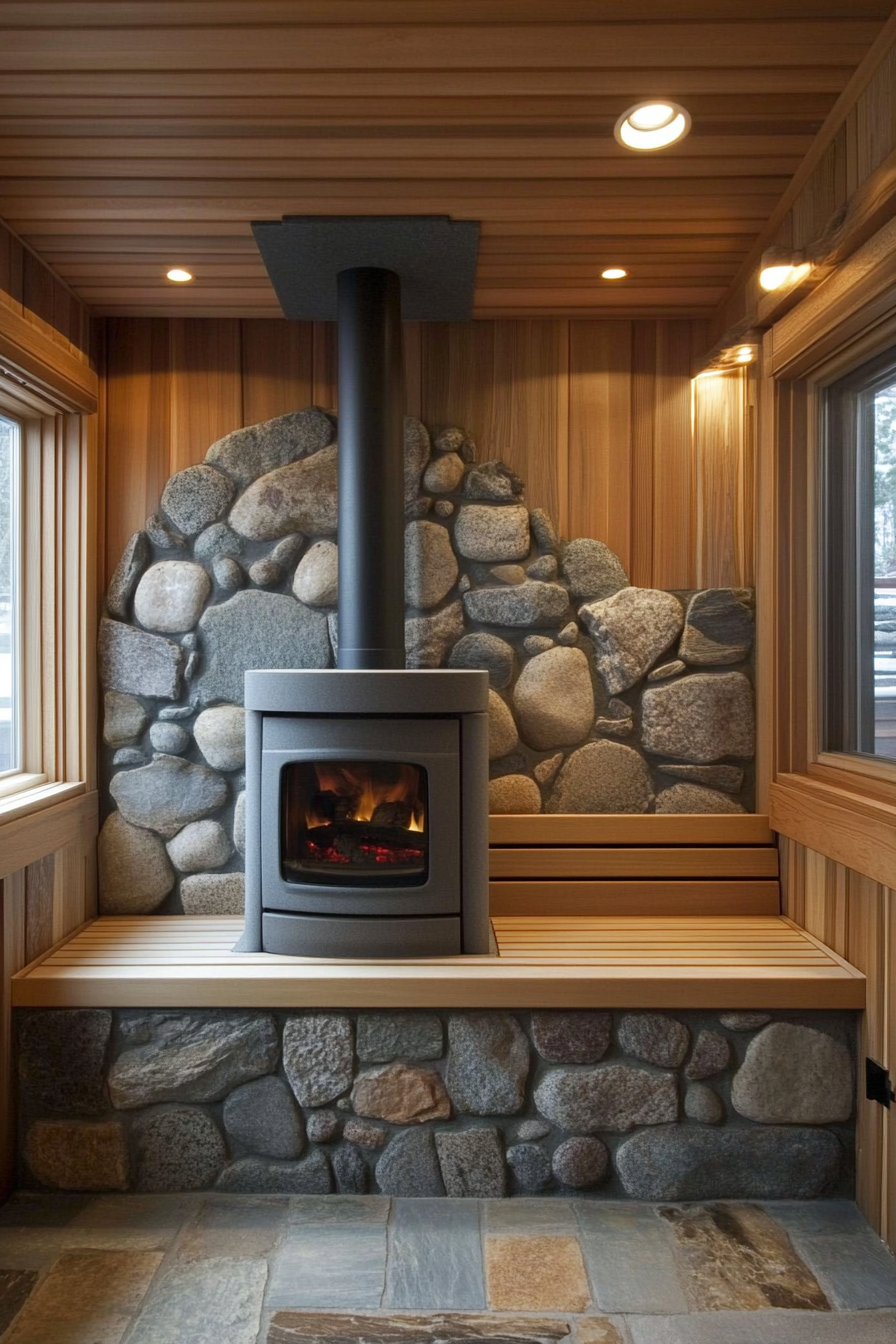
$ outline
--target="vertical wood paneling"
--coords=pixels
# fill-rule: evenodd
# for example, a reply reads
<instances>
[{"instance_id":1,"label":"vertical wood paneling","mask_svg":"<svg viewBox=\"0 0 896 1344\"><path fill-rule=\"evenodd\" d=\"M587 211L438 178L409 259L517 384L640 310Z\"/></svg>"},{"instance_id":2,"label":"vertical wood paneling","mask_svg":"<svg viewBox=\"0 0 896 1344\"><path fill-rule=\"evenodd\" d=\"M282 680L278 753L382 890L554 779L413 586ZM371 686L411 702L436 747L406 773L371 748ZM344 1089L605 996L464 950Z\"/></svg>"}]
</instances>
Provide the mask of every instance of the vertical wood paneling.
<instances>
[{"instance_id":1,"label":"vertical wood paneling","mask_svg":"<svg viewBox=\"0 0 896 1344\"><path fill-rule=\"evenodd\" d=\"M12 1186L16 1155L16 1133L13 1074L12 1014L9 989L11 977L26 964L25 933L25 873L18 871L0 881L0 997L0 1200L7 1195Z\"/></svg>"},{"instance_id":2,"label":"vertical wood paneling","mask_svg":"<svg viewBox=\"0 0 896 1344\"><path fill-rule=\"evenodd\" d=\"M243 424L241 359L240 352L240 322L235 319L171 319L171 433L168 468L168 475L201 461L212 443Z\"/></svg>"},{"instance_id":3,"label":"vertical wood paneling","mask_svg":"<svg viewBox=\"0 0 896 1344\"><path fill-rule=\"evenodd\" d=\"M408 324L404 335L408 409L431 426L461 424L476 441L478 459L501 458L525 481L528 505L547 509L565 536L596 536L619 554L636 584L661 587L692 587L699 572L716 585L752 583L752 459L744 387L738 378L720 414L704 402L703 379L693 392L700 434L692 433L691 356L705 335L702 323L543 320ZM334 325L269 321L109 319L104 328L105 364L103 419L106 448L106 579L116 564L128 538L157 508L167 476L203 457L211 441L233 430L311 403L336 410L336 337Z\"/></svg>"},{"instance_id":4,"label":"vertical wood paneling","mask_svg":"<svg viewBox=\"0 0 896 1344\"><path fill-rule=\"evenodd\" d=\"M111 575L129 537L144 525L145 519L156 510L169 472L169 449L171 433L170 325L166 320L149 318L111 319L105 321L105 370L101 381L105 395L104 441L106 536L106 581Z\"/></svg>"},{"instance_id":5,"label":"vertical wood paneling","mask_svg":"<svg viewBox=\"0 0 896 1344\"><path fill-rule=\"evenodd\" d=\"M279 416L311 404L314 400L312 376L312 330L310 324L259 319L240 323L241 360L241 403L242 422L249 425Z\"/></svg>"},{"instance_id":6,"label":"vertical wood paneling","mask_svg":"<svg viewBox=\"0 0 896 1344\"><path fill-rule=\"evenodd\" d=\"M51 853L27 866L25 881L25 948L27 961L31 961L50 948L53 942L53 918L55 887L55 856Z\"/></svg>"},{"instance_id":7,"label":"vertical wood paneling","mask_svg":"<svg viewBox=\"0 0 896 1344\"><path fill-rule=\"evenodd\" d=\"M864 1058L871 1057L893 1071L896 1066L896 1025L893 1020L893 989L891 980L896 959L896 892L791 840L779 837L784 912L855 965L867 976L867 1005L861 1021L858 1049L857 1107L857 1201L870 1222L892 1246L896 1243L896 1176L896 1127L893 1113L864 1097Z\"/></svg>"},{"instance_id":8,"label":"vertical wood paneling","mask_svg":"<svg viewBox=\"0 0 896 1344\"><path fill-rule=\"evenodd\" d=\"M568 512L568 536L593 536L603 540L617 554L628 572L632 567L633 408L632 385L632 323L619 321L581 321L570 322L569 385Z\"/></svg>"}]
</instances>

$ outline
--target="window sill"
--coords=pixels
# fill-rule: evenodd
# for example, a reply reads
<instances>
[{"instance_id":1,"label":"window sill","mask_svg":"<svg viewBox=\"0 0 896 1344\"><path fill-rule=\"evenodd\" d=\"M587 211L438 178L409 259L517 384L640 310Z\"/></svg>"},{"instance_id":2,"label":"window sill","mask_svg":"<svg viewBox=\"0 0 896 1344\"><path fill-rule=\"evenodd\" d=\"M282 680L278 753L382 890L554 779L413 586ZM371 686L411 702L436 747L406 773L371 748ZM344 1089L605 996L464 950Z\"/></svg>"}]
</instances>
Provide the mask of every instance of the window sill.
<instances>
[{"instance_id":1,"label":"window sill","mask_svg":"<svg viewBox=\"0 0 896 1344\"><path fill-rule=\"evenodd\" d=\"M42 783L19 789L4 796L0 796L0 828L11 822L85 793L87 785L82 781L68 783Z\"/></svg>"},{"instance_id":2,"label":"window sill","mask_svg":"<svg viewBox=\"0 0 896 1344\"><path fill-rule=\"evenodd\" d=\"M780 774L770 789L770 823L773 829L807 848L889 887L896 887L896 801L864 786L867 782L854 775L846 784L847 772L825 770L825 778L819 778L820 766L811 774Z\"/></svg>"}]
</instances>

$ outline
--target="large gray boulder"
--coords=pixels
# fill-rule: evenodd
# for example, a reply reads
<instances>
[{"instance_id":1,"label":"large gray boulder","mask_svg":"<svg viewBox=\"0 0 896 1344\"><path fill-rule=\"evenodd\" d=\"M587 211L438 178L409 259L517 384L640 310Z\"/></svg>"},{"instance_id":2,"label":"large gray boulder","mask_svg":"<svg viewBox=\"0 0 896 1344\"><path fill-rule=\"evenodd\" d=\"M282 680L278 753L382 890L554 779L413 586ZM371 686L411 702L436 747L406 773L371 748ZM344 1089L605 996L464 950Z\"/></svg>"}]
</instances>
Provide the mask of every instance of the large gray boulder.
<instances>
[{"instance_id":1,"label":"large gray boulder","mask_svg":"<svg viewBox=\"0 0 896 1344\"><path fill-rule=\"evenodd\" d=\"M151 698L175 700L180 696L182 674L186 660L184 652L179 645L158 635L151 634L119 622L103 619L100 623L98 642L98 672L101 683L105 689Z\"/></svg>"},{"instance_id":2,"label":"large gray boulder","mask_svg":"<svg viewBox=\"0 0 896 1344\"><path fill-rule=\"evenodd\" d=\"M682 628L684 613L681 604L674 595L657 589L625 588L610 598L582 605L579 615L591 636L595 647L597 667L610 695L616 695L635 685L676 638Z\"/></svg>"},{"instance_id":3,"label":"large gray boulder","mask_svg":"<svg viewBox=\"0 0 896 1344\"><path fill-rule=\"evenodd\" d=\"M562 559L562 572L573 598L588 600L604 599L629 586L629 579L618 557L602 542L589 538L571 540L564 549Z\"/></svg>"},{"instance_id":4,"label":"large gray boulder","mask_svg":"<svg viewBox=\"0 0 896 1344\"><path fill-rule=\"evenodd\" d=\"M130 1132L136 1156L136 1189L142 1193L162 1193L200 1190L212 1184L224 1166L226 1149L223 1136L211 1116L195 1107L170 1106L137 1117Z\"/></svg>"},{"instance_id":5,"label":"large gray boulder","mask_svg":"<svg viewBox=\"0 0 896 1344\"><path fill-rule=\"evenodd\" d=\"M530 539L528 510L523 505L515 504L505 505L465 504L459 509L455 526L455 544L460 554L470 560L493 563L525 559L529 554Z\"/></svg>"},{"instance_id":6,"label":"large gray boulder","mask_svg":"<svg viewBox=\"0 0 896 1344\"><path fill-rule=\"evenodd\" d=\"M852 1116L854 1101L854 1085L852 1063L849 1052L844 1044L823 1032L791 1022L777 1022L770 1024L749 1042L744 1060L732 1083L732 1103L738 1112L750 1119L764 1123L821 1124L845 1122Z\"/></svg>"},{"instance_id":7,"label":"large gray boulder","mask_svg":"<svg viewBox=\"0 0 896 1344\"><path fill-rule=\"evenodd\" d=\"M186 824L201 819L221 807L227 799L227 785L220 775L204 766L195 765L175 756L162 756L144 767L120 772L111 779L110 791L124 820L170 839Z\"/></svg>"},{"instance_id":8,"label":"large gray boulder","mask_svg":"<svg viewBox=\"0 0 896 1344\"><path fill-rule=\"evenodd\" d=\"M109 1071L109 1090L112 1103L118 1110L128 1110L170 1101L209 1102L223 1099L235 1086L273 1071L279 1054L278 1032L273 1017L267 1013L243 1011L136 1011L123 1012L119 1026L126 1046Z\"/></svg>"},{"instance_id":9,"label":"large gray boulder","mask_svg":"<svg viewBox=\"0 0 896 1344\"><path fill-rule=\"evenodd\" d=\"M205 460L224 471L242 487L254 480L290 463L311 456L331 444L335 436L335 427L329 416L316 407L310 407L235 431L215 443L208 449Z\"/></svg>"},{"instance_id":10,"label":"large gray boulder","mask_svg":"<svg viewBox=\"0 0 896 1344\"><path fill-rule=\"evenodd\" d=\"M515 657L513 647L506 641L494 635L482 632L463 636L451 650L449 665L453 668L487 670L490 687L495 690L507 689L512 679Z\"/></svg>"},{"instance_id":11,"label":"large gray boulder","mask_svg":"<svg viewBox=\"0 0 896 1344\"><path fill-rule=\"evenodd\" d=\"M410 618L405 621L405 636L406 666L410 668L434 668L442 666L449 650L464 634L463 612L460 602L455 602L435 613Z\"/></svg>"},{"instance_id":12,"label":"large gray boulder","mask_svg":"<svg viewBox=\"0 0 896 1344\"><path fill-rule=\"evenodd\" d=\"M615 1166L628 1197L648 1201L738 1199L753 1200L790 1199L815 1199L833 1190L841 1170L843 1151L835 1134L828 1130L771 1126L766 1127L713 1129L671 1125L661 1129L644 1131L623 1142L615 1154Z\"/></svg>"},{"instance_id":13,"label":"large gray boulder","mask_svg":"<svg viewBox=\"0 0 896 1344\"><path fill-rule=\"evenodd\" d=\"M185 633L193 628L211 591L211 581L204 567L191 561L169 560L152 565L141 578L134 599L134 612L137 619L147 629L161 633Z\"/></svg>"},{"instance_id":14,"label":"large gray boulder","mask_svg":"<svg viewBox=\"0 0 896 1344\"><path fill-rule=\"evenodd\" d=\"M490 1012L452 1015L449 1021L449 1052L445 1078L449 1093L457 1110L464 1114L483 1115L517 1114L525 1104L525 1087L529 1069L529 1042L515 1018L509 1013Z\"/></svg>"},{"instance_id":15,"label":"large gray boulder","mask_svg":"<svg viewBox=\"0 0 896 1344\"><path fill-rule=\"evenodd\" d=\"M287 1019L283 1032L283 1064L287 1079L298 1101L304 1106L320 1106L338 1097L351 1087L353 1079L353 1045L351 1020L341 1013L309 1012L293 1015Z\"/></svg>"},{"instance_id":16,"label":"large gray boulder","mask_svg":"<svg viewBox=\"0 0 896 1344\"><path fill-rule=\"evenodd\" d=\"M335 535L337 527L337 471L338 449L334 443L313 455L267 473L248 487L238 499L230 513L229 522L236 533L251 540L273 540L295 532L321 537Z\"/></svg>"},{"instance_id":17,"label":"large gray boulder","mask_svg":"<svg viewBox=\"0 0 896 1344\"><path fill-rule=\"evenodd\" d=\"M405 530L405 600L409 606L425 610L436 606L447 596L458 577L458 565L447 529L440 524L424 520L409 522Z\"/></svg>"},{"instance_id":18,"label":"large gray boulder","mask_svg":"<svg viewBox=\"0 0 896 1344\"><path fill-rule=\"evenodd\" d=\"M225 1100L223 1111L224 1127L229 1139L256 1154L282 1160L299 1158L304 1146L304 1129L302 1116L290 1091L280 1078L269 1075L243 1084L232 1091Z\"/></svg>"},{"instance_id":19,"label":"large gray boulder","mask_svg":"<svg viewBox=\"0 0 896 1344\"><path fill-rule=\"evenodd\" d=\"M468 1130L437 1132L435 1137L438 1157L446 1192L449 1198L501 1198L505 1192L505 1171L504 1156L499 1131L493 1128L473 1128Z\"/></svg>"},{"instance_id":20,"label":"large gray boulder","mask_svg":"<svg viewBox=\"0 0 896 1344\"><path fill-rule=\"evenodd\" d=\"M150 831L129 823L119 812L113 812L106 820L100 833L97 852L98 864L99 909L101 914L129 915L148 914L158 908L175 885L175 874L162 840Z\"/></svg>"},{"instance_id":21,"label":"large gray boulder","mask_svg":"<svg viewBox=\"0 0 896 1344\"><path fill-rule=\"evenodd\" d=\"M419 1128L398 1133L387 1145L377 1163L375 1171L377 1183L381 1193L395 1197L435 1197L444 1195L445 1191L432 1130Z\"/></svg>"},{"instance_id":22,"label":"large gray boulder","mask_svg":"<svg viewBox=\"0 0 896 1344\"><path fill-rule=\"evenodd\" d=\"M234 494L234 483L225 475L210 465L198 464L187 468L170 477L162 493L161 510L177 531L187 537L194 537L217 520L224 513Z\"/></svg>"},{"instance_id":23,"label":"large gray boulder","mask_svg":"<svg viewBox=\"0 0 896 1344\"><path fill-rule=\"evenodd\" d=\"M508 586L498 586L475 589L464 594L463 601L467 616L477 623L515 628L557 627L565 623L569 615L569 602L567 590L559 584L527 579L524 583Z\"/></svg>"},{"instance_id":24,"label":"large gray boulder","mask_svg":"<svg viewBox=\"0 0 896 1344\"><path fill-rule=\"evenodd\" d=\"M752 645L754 629L753 596L751 589L708 589L693 596L688 605L686 621L679 648L679 657L691 665L719 665L739 662L746 658Z\"/></svg>"},{"instance_id":25,"label":"large gray boulder","mask_svg":"<svg viewBox=\"0 0 896 1344\"><path fill-rule=\"evenodd\" d=\"M752 687L746 676L739 672L714 674L702 673L694 674L668 684L647 688L642 697L642 735L644 747L648 752L676 757L697 763L709 763L728 756L751 757L755 748L755 726Z\"/></svg>"},{"instance_id":26,"label":"large gray boulder","mask_svg":"<svg viewBox=\"0 0 896 1344\"><path fill-rule=\"evenodd\" d=\"M199 695L204 705L220 701L242 704L244 696L244 673L251 669L326 668L332 662L326 615L305 606L286 595L253 590L237 593L225 603L207 608L198 624L204 646L205 666L198 682Z\"/></svg>"},{"instance_id":27,"label":"large gray boulder","mask_svg":"<svg viewBox=\"0 0 896 1344\"><path fill-rule=\"evenodd\" d=\"M603 1130L623 1132L639 1125L656 1125L674 1122L678 1117L678 1093L676 1077L673 1073L652 1072L622 1064L608 1064L588 1069L555 1068L545 1076L534 1091L535 1104L540 1113L562 1129L583 1134L595 1134Z\"/></svg>"}]
</instances>

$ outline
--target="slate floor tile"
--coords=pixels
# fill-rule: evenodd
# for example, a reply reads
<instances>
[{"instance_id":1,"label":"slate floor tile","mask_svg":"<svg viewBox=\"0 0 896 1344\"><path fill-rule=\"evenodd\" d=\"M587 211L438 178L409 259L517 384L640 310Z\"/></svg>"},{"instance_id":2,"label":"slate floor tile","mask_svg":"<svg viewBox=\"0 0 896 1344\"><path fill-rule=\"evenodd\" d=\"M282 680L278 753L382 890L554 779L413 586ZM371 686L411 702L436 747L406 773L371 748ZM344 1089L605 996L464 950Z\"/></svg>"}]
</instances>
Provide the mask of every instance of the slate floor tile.
<instances>
[{"instance_id":1,"label":"slate floor tile","mask_svg":"<svg viewBox=\"0 0 896 1344\"><path fill-rule=\"evenodd\" d=\"M496 1199L483 1201L485 1227L490 1235L508 1234L557 1235L576 1236L578 1229L574 1209L575 1201L552 1197L542 1199L530 1198Z\"/></svg>"},{"instance_id":2,"label":"slate floor tile","mask_svg":"<svg viewBox=\"0 0 896 1344\"><path fill-rule=\"evenodd\" d=\"M589 1305L591 1296L578 1240L574 1237L556 1236L490 1236L486 1238L485 1255L488 1301L493 1310L581 1312Z\"/></svg>"},{"instance_id":3,"label":"slate floor tile","mask_svg":"<svg viewBox=\"0 0 896 1344\"><path fill-rule=\"evenodd\" d=\"M295 1196L290 1198L288 1218L291 1224L352 1223L384 1223L389 1215L391 1200L384 1196L354 1196L350 1195L332 1196Z\"/></svg>"},{"instance_id":4,"label":"slate floor tile","mask_svg":"<svg viewBox=\"0 0 896 1344\"><path fill-rule=\"evenodd\" d=\"M896 1337L896 1312L824 1313L775 1310L747 1312L718 1312L673 1316L629 1316L626 1321L634 1344L892 1344Z\"/></svg>"},{"instance_id":5,"label":"slate floor tile","mask_svg":"<svg viewBox=\"0 0 896 1344\"><path fill-rule=\"evenodd\" d=\"M486 1306L480 1233L480 1211L478 1201L470 1199L420 1199L396 1201L389 1227L386 1290L383 1302L384 1307L468 1310L482 1309Z\"/></svg>"},{"instance_id":6,"label":"slate floor tile","mask_svg":"<svg viewBox=\"0 0 896 1344\"><path fill-rule=\"evenodd\" d=\"M128 1339L128 1344L256 1344L268 1271L265 1260L236 1260L223 1258L177 1263L157 1281Z\"/></svg>"},{"instance_id":7,"label":"slate floor tile","mask_svg":"<svg viewBox=\"0 0 896 1344\"><path fill-rule=\"evenodd\" d=\"M260 1259L272 1252L285 1223L288 1206L287 1198L220 1197L206 1201L201 1205L195 1217L182 1231L175 1246L175 1255L183 1261L209 1258L239 1258Z\"/></svg>"},{"instance_id":8,"label":"slate floor tile","mask_svg":"<svg viewBox=\"0 0 896 1344\"><path fill-rule=\"evenodd\" d=\"M596 1304L600 1309L612 1313L650 1313L677 1314L688 1310L678 1271L671 1229L658 1218L654 1207L630 1203L603 1201L580 1201L576 1206L583 1252Z\"/></svg>"},{"instance_id":9,"label":"slate floor tile","mask_svg":"<svg viewBox=\"0 0 896 1344\"><path fill-rule=\"evenodd\" d=\"M832 1305L841 1310L861 1310L896 1306L896 1259L870 1228L834 1236L806 1236L791 1234L795 1248L817 1278Z\"/></svg>"},{"instance_id":10,"label":"slate floor tile","mask_svg":"<svg viewBox=\"0 0 896 1344\"><path fill-rule=\"evenodd\" d=\"M25 1303L38 1278L37 1271L0 1271L0 1336L6 1330Z\"/></svg>"},{"instance_id":11,"label":"slate floor tile","mask_svg":"<svg viewBox=\"0 0 896 1344\"><path fill-rule=\"evenodd\" d=\"M759 1206L791 1234L827 1236L868 1230L870 1225L853 1200L770 1201Z\"/></svg>"},{"instance_id":12,"label":"slate floor tile","mask_svg":"<svg viewBox=\"0 0 896 1344\"><path fill-rule=\"evenodd\" d=\"M158 1252L80 1250L64 1253L33 1292L4 1339L4 1344L56 1344L57 1336L61 1344L118 1344L133 1317L137 1312L163 1258Z\"/></svg>"},{"instance_id":13,"label":"slate floor tile","mask_svg":"<svg viewBox=\"0 0 896 1344\"><path fill-rule=\"evenodd\" d=\"M272 1310L292 1308L343 1309L372 1309L380 1306L385 1286L387 1238L385 1221L343 1223L293 1223L288 1226L271 1261L271 1272L266 1304Z\"/></svg>"}]
</instances>

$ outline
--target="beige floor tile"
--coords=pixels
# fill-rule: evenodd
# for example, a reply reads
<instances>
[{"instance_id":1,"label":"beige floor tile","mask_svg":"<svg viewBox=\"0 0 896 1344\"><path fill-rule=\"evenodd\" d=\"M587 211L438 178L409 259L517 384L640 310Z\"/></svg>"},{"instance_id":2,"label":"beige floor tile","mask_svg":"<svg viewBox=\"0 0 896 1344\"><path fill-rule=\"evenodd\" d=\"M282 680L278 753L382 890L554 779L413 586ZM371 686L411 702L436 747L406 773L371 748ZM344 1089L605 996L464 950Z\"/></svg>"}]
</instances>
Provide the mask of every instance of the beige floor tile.
<instances>
[{"instance_id":1,"label":"beige floor tile","mask_svg":"<svg viewBox=\"0 0 896 1344\"><path fill-rule=\"evenodd\" d=\"M163 1257L160 1253L139 1253L88 1250L69 1252L62 1255L30 1298L3 1344L96 1344L118 1344L131 1318L138 1310Z\"/></svg>"},{"instance_id":2,"label":"beige floor tile","mask_svg":"<svg viewBox=\"0 0 896 1344\"><path fill-rule=\"evenodd\" d=\"M267 1255L272 1251L285 1222L288 1205L285 1199L255 1199L243 1197L232 1199L216 1199L208 1202L200 1209L196 1219L186 1227L176 1243L175 1254L180 1260L191 1260L213 1258L256 1259Z\"/></svg>"},{"instance_id":3,"label":"beige floor tile","mask_svg":"<svg viewBox=\"0 0 896 1344\"><path fill-rule=\"evenodd\" d=\"M582 1317L575 1323L575 1344L625 1344L623 1336L613 1322L603 1317Z\"/></svg>"},{"instance_id":4,"label":"beige floor tile","mask_svg":"<svg viewBox=\"0 0 896 1344\"><path fill-rule=\"evenodd\" d=\"M579 1243L575 1238L563 1236L489 1236L486 1240L486 1274L489 1305L496 1310L550 1310L570 1312L582 1312L590 1302L590 1293Z\"/></svg>"}]
</instances>

